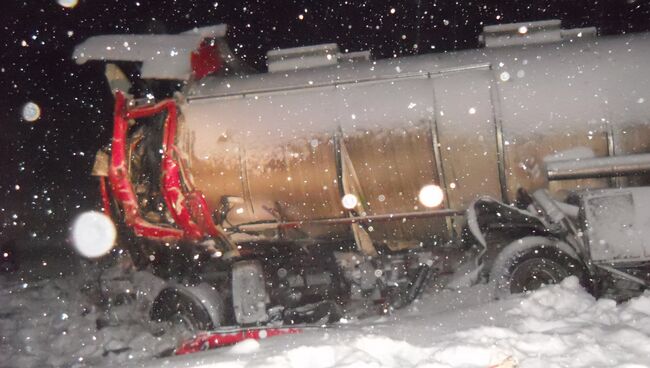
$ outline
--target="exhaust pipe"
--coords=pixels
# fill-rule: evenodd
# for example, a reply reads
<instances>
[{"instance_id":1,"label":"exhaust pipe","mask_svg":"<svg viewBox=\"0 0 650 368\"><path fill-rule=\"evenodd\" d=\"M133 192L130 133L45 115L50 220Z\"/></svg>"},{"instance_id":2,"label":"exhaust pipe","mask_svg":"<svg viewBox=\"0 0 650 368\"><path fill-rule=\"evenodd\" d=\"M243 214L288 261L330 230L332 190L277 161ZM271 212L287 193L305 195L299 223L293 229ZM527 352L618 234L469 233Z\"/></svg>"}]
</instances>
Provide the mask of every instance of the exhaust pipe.
<instances>
[{"instance_id":1,"label":"exhaust pipe","mask_svg":"<svg viewBox=\"0 0 650 368\"><path fill-rule=\"evenodd\" d=\"M580 179L593 178L601 178L622 176L639 175L650 173L650 154L637 154L632 155L592 158L565 160L546 163L546 174L549 181Z\"/></svg>"}]
</instances>

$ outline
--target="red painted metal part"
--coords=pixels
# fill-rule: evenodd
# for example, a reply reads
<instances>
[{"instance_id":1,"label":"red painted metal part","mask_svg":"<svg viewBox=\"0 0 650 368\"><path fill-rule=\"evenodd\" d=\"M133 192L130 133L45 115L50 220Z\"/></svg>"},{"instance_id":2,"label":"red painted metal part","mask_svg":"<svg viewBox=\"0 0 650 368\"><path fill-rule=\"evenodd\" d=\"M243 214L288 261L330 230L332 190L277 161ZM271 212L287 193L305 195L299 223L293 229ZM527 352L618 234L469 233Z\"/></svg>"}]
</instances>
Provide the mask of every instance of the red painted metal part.
<instances>
[{"instance_id":1,"label":"red painted metal part","mask_svg":"<svg viewBox=\"0 0 650 368\"><path fill-rule=\"evenodd\" d=\"M171 156L169 152L164 152L162 160L162 184L161 189L165 202L173 217L175 222L183 229L185 237L194 240L199 240L204 236L196 223L192 219L191 215L185 204L185 196L181 188L182 183L180 177L179 168L176 162Z\"/></svg>"},{"instance_id":2,"label":"red painted metal part","mask_svg":"<svg viewBox=\"0 0 650 368\"><path fill-rule=\"evenodd\" d=\"M197 49L190 54L190 62L194 77L198 80L221 69L223 63L219 55L219 50L216 44L211 44L212 41L204 40Z\"/></svg>"},{"instance_id":3,"label":"red painted metal part","mask_svg":"<svg viewBox=\"0 0 650 368\"><path fill-rule=\"evenodd\" d=\"M195 190L187 195L187 202L193 217L202 231L213 237L217 237L222 236L223 233L218 229L212 220L210 209L203 194L199 191Z\"/></svg>"},{"instance_id":4,"label":"red painted metal part","mask_svg":"<svg viewBox=\"0 0 650 368\"><path fill-rule=\"evenodd\" d=\"M126 115L126 99L122 93L117 92L115 96L114 125L111 153L111 159L109 169L109 178L112 194L123 209L126 224L132 228L136 236L158 239L164 241L172 241L180 239L184 233L177 229L158 226L150 223L142 218L139 211L138 201L129 178L127 152L126 148L127 142L128 121Z\"/></svg>"},{"instance_id":5,"label":"red painted metal part","mask_svg":"<svg viewBox=\"0 0 650 368\"><path fill-rule=\"evenodd\" d=\"M247 339L252 339L259 340L275 336L301 333L303 329L297 328L263 328L259 329L242 329L226 331L219 331L203 333L198 335L193 338L182 343L174 352L175 355L181 355L203 351L216 348L223 347L235 344Z\"/></svg>"},{"instance_id":6,"label":"red painted metal part","mask_svg":"<svg viewBox=\"0 0 650 368\"><path fill-rule=\"evenodd\" d=\"M102 211L106 216L111 217L112 217L110 202L110 199L106 182L106 177L102 176L99 177L100 186L100 190L102 201Z\"/></svg>"},{"instance_id":7,"label":"red painted metal part","mask_svg":"<svg viewBox=\"0 0 650 368\"><path fill-rule=\"evenodd\" d=\"M137 108L128 111L125 115L129 118L138 118L150 116L166 111L167 113L164 124L162 148L162 185L161 189L167 207L170 211L175 222L183 229L184 237L193 240L199 240L205 236L199 227L193 220L190 212L186 205L185 195L182 189L183 185L180 174L180 169L177 161L173 158L175 152L174 145L176 135L177 113L177 108L174 100L165 100L155 105Z\"/></svg>"},{"instance_id":8,"label":"red painted metal part","mask_svg":"<svg viewBox=\"0 0 650 368\"><path fill-rule=\"evenodd\" d=\"M111 161L109 172L109 179L113 193L125 213L126 224L132 227L136 235L164 241L173 241L182 239L201 240L207 235L215 237L224 237L223 233L213 223L208 206L202 194L197 191L190 191L189 195L184 192L183 187L189 187L189 183L182 183L179 162L175 159L176 153L175 143L177 124L177 107L174 100L166 100L154 105L134 108L130 110L126 108L126 100L122 93L118 92L115 97L114 128ZM128 120L153 116L166 111L163 133L161 169L161 190L166 205L179 229L149 223L141 217L137 200L128 174L127 140ZM108 196L104 201L104 192L102 192L104 203L108 200Z\"/></svg>"},{"instance_id":9,"label":"red painted metal part","mask_svg":"<svg viewBox=\"0 0 650 368\"><path fill-rule=\"evenodd\" d=\"M126 108L126 100L122 93L117 92L115 96L114 125L113 138L111 152L111 160L109 170L109 180L113 194L123 210L126 224L131 227L136 235L149 238L158 239L162 241L175 241L181 239L183 235L182 230L155 225L148 222L141 217L136 196L129 178L126 148L127 140L128 120Z\"/></svg>"}]
</instances>

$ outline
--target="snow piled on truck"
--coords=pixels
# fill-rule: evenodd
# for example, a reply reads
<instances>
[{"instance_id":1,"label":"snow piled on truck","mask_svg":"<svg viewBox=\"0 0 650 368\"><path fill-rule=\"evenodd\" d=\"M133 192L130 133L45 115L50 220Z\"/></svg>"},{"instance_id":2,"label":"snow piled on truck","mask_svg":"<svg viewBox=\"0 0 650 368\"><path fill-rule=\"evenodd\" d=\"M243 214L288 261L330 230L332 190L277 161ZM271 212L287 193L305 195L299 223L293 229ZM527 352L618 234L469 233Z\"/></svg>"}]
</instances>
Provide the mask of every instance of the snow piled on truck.
<instances>
[{"instance_id":1,"label":"snow piled on truck","mask_svg":"<svg viewBox=\"0 0 650 368\"><path fill-rule=\"evenodd\" d=\"M188 80L192 72L189 55L199 47L202 40L209 38L224 38L227 28L225 24L219 25L197 28L176 35L153 35L149 34L141 35L124 34L120 35L101 35L88 38L76 47L72 56L78 64L83 64L89 60L114 61L125 61L142 62L140 77L144 79L159 79Z\"/></svg>"},{"instance_id":2,"label":"snow piled on truck","mask_svg":"<svg viewBox=\"0 0 650 368\"><path fill-rule=\"evenodd\" d=\"M248 340L232 347L175 357L155 358L177 344L181 337L179 332L145 321L146 313L136 305L114 306L104 311L89 300L85 284L73 277L29 284L2 282L0 322L0 367L97 366L123 366L128 363L136 367L286 367L303 368L354 367L650 367L650 291L620 305L609 299L597 300L581 288L576 278L568 278L559 285L552 285L527 295L493 302L487 285L453 290L431 291L409 307L391 315L341 323L332 326L307 328L301 334L275 337L260 341ZM143 272L123 278L125 288L136 278L144 277Z\"/></svg>"}]
</instances>

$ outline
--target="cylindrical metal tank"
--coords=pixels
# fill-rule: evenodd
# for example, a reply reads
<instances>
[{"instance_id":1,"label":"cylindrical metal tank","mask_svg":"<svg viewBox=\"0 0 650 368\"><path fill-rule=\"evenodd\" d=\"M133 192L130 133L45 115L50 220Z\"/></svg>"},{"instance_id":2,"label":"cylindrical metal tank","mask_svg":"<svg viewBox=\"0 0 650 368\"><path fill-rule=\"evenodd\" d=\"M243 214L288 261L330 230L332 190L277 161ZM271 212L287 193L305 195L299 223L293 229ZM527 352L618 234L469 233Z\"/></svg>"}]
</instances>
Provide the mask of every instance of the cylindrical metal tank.
<instances>
[{"instance_id":1,"label":"cylindrical metal tank","mask_svg":"<svg viewBox=\"0 0 650 368\"><path fill-rule=\"evenodd\" d=\"M361 201L358 213L370 215L425 211L417 196L423 186L434 183L442 187L446 197L440 208L464 210L476 197L486 195L512 202L519 187L530 191L547 186L554 192L580 187L602 187L612 184L609 179L586 179L547 183L545 162L576 157L600 157L650 152L650 34L637 34L613 37L587 37L577 32L559 42L482 48L475 50L372 61L345 62L330 66L227 78L206 78L185 90L178 146L186 157L197 188L203 192L212 208L218 208L225 195L244 198L228 218L233 225L266 221L302 221L349 216L341 204L342 195L352 191ZM395 249L446 240L463 219L435 218L388 222L369 227L372 239ZM309 235L318 238L335 237L350 230L348 226L309 228Z\"/></svg>"}]
</instances>

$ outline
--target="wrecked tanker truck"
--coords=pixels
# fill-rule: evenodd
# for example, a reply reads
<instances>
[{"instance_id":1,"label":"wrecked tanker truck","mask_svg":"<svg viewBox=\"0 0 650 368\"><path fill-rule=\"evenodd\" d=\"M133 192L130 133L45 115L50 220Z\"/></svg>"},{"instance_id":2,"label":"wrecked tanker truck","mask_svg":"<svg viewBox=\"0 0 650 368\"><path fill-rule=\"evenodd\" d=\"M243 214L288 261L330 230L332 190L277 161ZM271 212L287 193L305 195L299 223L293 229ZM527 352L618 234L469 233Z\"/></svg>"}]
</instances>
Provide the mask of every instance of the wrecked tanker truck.
<instances>
[{"instance_id":1,"label":"wrecked tanker truck","mask_svg":"<svg viewBox=\"0 0 650 368\"><path fill-rule=\"evenodd\" d=\"M409 304L432 277L443 281L455 272L474 280L490 280L504 293L528 290L575 273L593 287L604 268L641 280L639 275L614 269L610 261L650 261L650 247L640 242L633 258L606 250L622 246L583 228L601 212L595 189L638 187L648 183L650 162L650 88L650 34L598 37L594 28L562 29L559 20L537 22L486 26L480 37L481 49L373 61L368 52L343 53L333 44L268 51L268 73L253 73L234 57L225 40L226 26L207 27L176 35L118 35L93 37L77 47L74 56L79 63L94 59L107 62L106 75L116 98L112 144L98 152L93 173L99 177L104 210L121 228L135 263L171 280L155 302L152 317L164 319L182 318L200 330L226 324L253 325L276 321L312 321L325 316L332 321L355 305L375 305L384 310ZM619 195L624 213L638 207L634 203L649 198L635 191ZM592 243L601 248L599 260L611 265L595 268L588 252Z\"/></svg>"}]
</instances>

